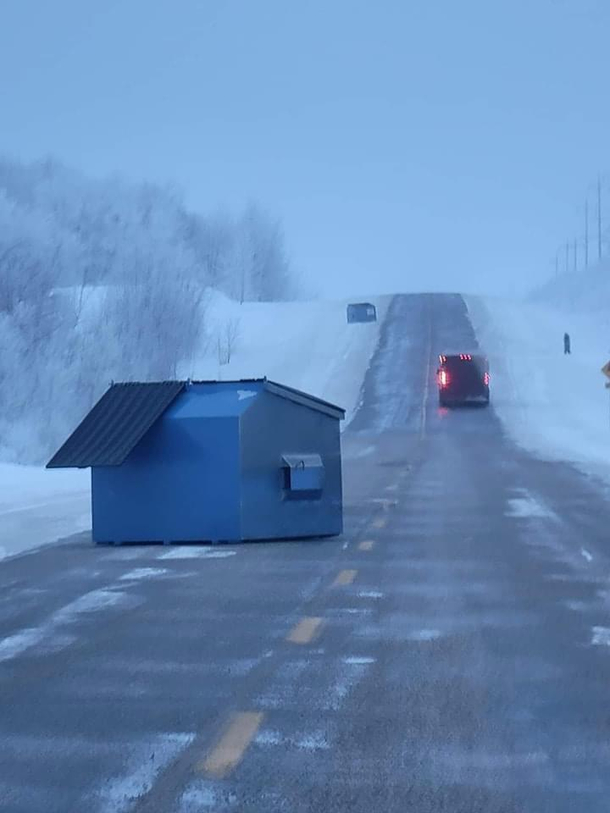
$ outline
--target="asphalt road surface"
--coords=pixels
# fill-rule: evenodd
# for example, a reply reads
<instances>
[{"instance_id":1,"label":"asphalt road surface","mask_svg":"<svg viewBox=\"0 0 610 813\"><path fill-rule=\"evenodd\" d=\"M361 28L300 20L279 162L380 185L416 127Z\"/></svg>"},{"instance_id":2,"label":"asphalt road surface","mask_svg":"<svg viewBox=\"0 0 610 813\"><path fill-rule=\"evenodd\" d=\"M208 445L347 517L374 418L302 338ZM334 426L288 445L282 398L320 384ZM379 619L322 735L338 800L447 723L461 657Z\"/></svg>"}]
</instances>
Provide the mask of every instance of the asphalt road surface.
<instances>
[{"instance_id":1,"label":"asphalt road surface","mask_svg":"<svg viewBox=\"0 0 610 813\"><path fill-rule=\"evenodd\" d=\"M85 536L0 564L0 812L5 813L165 813L311 811L450 813L595 813L610 810L610 639L608 501L602 487L565 465L538 461L511 445L492 409L439 410L433 385L436 353L475 342L462 299L449 296L406 296L394 298L365 384L363 405L344 437L347 530L342 539L219 547L151 547L95 548Z\"/></svg>"}]
</instances>

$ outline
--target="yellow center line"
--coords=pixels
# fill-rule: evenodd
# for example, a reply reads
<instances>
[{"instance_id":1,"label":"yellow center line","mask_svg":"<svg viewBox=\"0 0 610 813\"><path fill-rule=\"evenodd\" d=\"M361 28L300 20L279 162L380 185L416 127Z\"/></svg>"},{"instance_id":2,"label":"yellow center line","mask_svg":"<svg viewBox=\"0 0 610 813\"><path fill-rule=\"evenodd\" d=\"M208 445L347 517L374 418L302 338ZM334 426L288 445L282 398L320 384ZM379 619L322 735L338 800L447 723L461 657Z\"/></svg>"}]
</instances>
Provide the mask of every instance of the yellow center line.
<instances>
[{"instance_id":1,"label":"yellow center line","mask_svg":"<svg viewBox=\"0 0 610 813\"><path fill-rule=\"evenodd\" d=\"M372 550L375 544L376 543L372 540L364 540L358 545L358 549L364 551L368 551Z\"/></svg>"},{"instance_id":2,"label":"yellow center line","mask_svg":"<svg viewBox=\"0 0 610 813\"><path fill-rule=\"evenodd\" d=\"M295 625L285 640L297 644L306 644L311 642L318 632L323 619L319 617L305 617Z\"/></svg>"},{"instance_id":3,"label":"yellow center line","mask_svg":"<svg viewBox=\"0 0 610 813\"><path fill-rule=\"evenodd\" d=\"M373 522L373 527L377 529L382 529L386 527L387 523L387 519L383 517L380 517Z\"/></svg>"},{"instance_id":4,"label":"yellow center line","mask_svg":"<svg viewBox=\"0 0 610 813\"><path fill-rule=\"evenodd\" d=\"M349 569L340 571L332 585L335 586L340 586L352 584L357 574L357 570Z\"/></svg>"},{"instance_id":5,"label":"yellow center line","mask_svg":"<svg viewBox=\"0 0 610 813\"><path fill-rule=\"evenodd\" d=\"M233 715L229 724L213 749L204 761L197 766L198 771L217 778L222 778L226 776L239 764L248 746L256 734L263 719L263 713L255 712L238 712Z\"/></svg>"}]
</instances>

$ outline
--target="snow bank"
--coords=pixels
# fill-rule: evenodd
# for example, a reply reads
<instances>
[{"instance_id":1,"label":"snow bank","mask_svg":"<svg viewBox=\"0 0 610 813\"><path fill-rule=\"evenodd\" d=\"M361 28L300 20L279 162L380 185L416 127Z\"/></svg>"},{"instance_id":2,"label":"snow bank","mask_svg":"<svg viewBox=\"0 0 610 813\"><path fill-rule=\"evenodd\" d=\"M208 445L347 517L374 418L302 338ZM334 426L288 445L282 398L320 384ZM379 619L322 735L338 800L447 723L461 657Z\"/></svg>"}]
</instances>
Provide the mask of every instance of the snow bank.
<instances>
[{"instance_id":1,"label":"snow bank","mask_svg":"<svg viewBox=\"0 0 610 813\"><path fill-rule=\"evenodd\" d=\"M204 316L208 337L196 356L180 373L181 377L199 379L267 377L333 402L346 409L349 421L357 405L362 382L379 337L379 328L391 299L387 297L372 300L378 306L378 323L348 325L346 321L346 302L247 303L240 305L215 292L209 295ZM0 558L23 551L90 528L90 491L88 471L46 470L42 468L0 464Z\"/></svg>"},{"instance_id":2,"label":"snow bank","mask_svg":"<svg viewBox=\"0 0 610 813\"><path fill-rule=\"evenodd\" d=\"M581 300L574 289L570 302L579 304L583 312L568 313L539 301L529 302L474 298L468 298L469 313L481 346L489 354L492 379L492 402L509 435L520 446L547 459L573 462L586 471L610 480L610 396L599 369L610 357L610 327L606 313L587 309L588 294ZM563 336L566 331L572 336L572 355L563 355Z\"/></svg>"}]
</instances>

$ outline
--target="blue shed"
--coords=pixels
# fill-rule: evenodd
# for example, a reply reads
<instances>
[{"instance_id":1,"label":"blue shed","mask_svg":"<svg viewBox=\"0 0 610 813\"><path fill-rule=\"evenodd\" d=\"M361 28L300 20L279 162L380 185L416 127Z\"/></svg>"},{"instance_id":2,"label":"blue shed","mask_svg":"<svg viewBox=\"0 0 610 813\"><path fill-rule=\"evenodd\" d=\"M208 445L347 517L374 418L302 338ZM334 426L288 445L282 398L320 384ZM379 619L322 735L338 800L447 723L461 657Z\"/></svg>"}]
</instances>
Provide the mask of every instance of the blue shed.
<instances>
[{"instance_id":1,"label":"blue shed","mask_svg":"<svg viewBox=\"0 0 610 813\"><path fill-rule=\"evenodd\" d=\"M96 543L228 541L329 536L342 533L342 483L340 423L345 414L342 409L312 396L265 379L224 382L192 382L127 383L113 384L46 466L50 468L91 467L93 538Z\"/></svg>"}]
</instances>

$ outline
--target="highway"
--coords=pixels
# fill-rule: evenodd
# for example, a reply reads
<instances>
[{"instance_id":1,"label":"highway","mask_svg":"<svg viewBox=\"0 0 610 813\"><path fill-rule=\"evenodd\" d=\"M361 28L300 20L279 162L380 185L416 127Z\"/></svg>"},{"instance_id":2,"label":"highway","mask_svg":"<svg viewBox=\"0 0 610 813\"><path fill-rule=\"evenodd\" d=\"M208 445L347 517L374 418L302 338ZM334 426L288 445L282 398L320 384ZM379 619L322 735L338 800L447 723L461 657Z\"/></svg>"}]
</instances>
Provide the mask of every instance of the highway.
<instances>
[{"instance_id":1,"label":"highway","mask_svg":"<svg viewBox=\"0 0 610 813\"><path fill-rule=\"evenodd\" d=\"M448 295L395 296L364 384L362 405L343 438L346 530L342 538L208 547L94 547L86 534L0 564L0 812L5 813L255 813L325 811L420 813L597 813L610 810L610 638L608 504L604 488L569 466L537 460L508 441L492 408L440 410L434 387L435 358L441 350L476 344L462 298Z\"/></svg>"}]
</instances>

